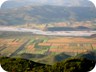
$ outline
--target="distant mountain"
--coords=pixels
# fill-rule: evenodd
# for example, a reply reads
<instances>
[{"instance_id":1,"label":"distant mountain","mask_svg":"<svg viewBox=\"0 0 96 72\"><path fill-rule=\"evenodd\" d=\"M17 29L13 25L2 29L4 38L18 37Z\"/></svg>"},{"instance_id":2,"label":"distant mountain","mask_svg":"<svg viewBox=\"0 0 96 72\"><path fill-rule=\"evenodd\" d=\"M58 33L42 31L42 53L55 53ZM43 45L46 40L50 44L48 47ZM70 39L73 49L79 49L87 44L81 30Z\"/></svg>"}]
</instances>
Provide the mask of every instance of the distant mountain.
<instances>
[{"instance_id":1,"label":"distant mountain","mask_svg":"<svg viewBox=\"0 0 96 72\"><path fill-rule=\"evenodd\" d=\"M46 23L62 22L75 20L76 21L86 21L96 19L96 9L95 11L94 7L72 7L56 6L45 5L43 6L33 6L30 5L28 6L18 8L10 9L4 9L0 10L0 25L12 25L17 24L15 25L30 23L35 23L40 24L44 23L48 24Z\"/></svg>"},{"instance_id":2,"label":"distant mountain","mask_svg":"<svg viewBox=\"0 0 96 72\"><path fill-rule=\"evenodd\" d=\"M76 7L78 6L79 7L91 7L94 5L88 0L11 0L10 2L10 0L6 2L2 5L2 8L6 9L7 8L15 8L29 5L50 5L61 6L74 7L72 6Z\"/></svg>"}]
</instances>

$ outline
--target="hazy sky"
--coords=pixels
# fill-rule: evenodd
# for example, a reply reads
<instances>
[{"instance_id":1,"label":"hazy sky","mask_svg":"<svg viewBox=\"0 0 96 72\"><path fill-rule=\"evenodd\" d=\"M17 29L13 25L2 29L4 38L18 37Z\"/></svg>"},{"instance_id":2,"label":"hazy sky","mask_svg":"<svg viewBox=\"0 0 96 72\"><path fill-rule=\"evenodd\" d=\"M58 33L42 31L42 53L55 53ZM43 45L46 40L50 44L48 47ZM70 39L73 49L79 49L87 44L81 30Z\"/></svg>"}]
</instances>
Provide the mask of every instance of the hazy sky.
<instances>
[{"instance_id":1,"label":"hazy sky","mask_svg":"<svg viewBox=\"0 0 96 72\"><path fill-rule=\"evenodd\" d=\"M57 5L55 4L59 5L63 5L65 3L70 3L70 1L74 3L72 4L78 3L79 5L80 2L84 2L84 1L88 2L90 0L14 0L17 1L26 1L37 2L46 4L50 4ZM95 1L96 0L94 0L94 1Z\"/></svg>"},{"instance_id":2,"label":"hazy sky","mask_svg":"<svg viewBox=\"0 0 96 72\"><path fill-rule=\"evenodd\" d=\"M79 6L79 5L83 6L84 5L85 7L85 5L88 6L91 4L88 5L88 0L8 0L11 1L17 1L19 3L23 2L26 3L34 3L34 1L36 5L36 3L39 4L39 3L43 4L48 5L46 4L51 5L64 5L67 6L65 5L69 6L67 5L71 6L69 5L74 6ZM0 1L1 1L2 0L0 0ZM82 5L81 5L81 4L82 4Z\"/></svg>"}]
</instances>

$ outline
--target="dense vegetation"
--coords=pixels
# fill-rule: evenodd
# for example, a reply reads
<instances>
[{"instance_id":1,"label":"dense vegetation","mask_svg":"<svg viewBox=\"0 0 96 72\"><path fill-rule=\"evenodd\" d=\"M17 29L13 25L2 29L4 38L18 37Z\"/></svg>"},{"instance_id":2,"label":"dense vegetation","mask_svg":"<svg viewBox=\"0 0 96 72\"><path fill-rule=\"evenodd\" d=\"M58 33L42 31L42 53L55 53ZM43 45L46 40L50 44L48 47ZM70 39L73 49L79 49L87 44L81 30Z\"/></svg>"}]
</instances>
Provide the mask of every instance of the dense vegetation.
<instances>
[{"instance_id":1,"label":"dense vegetation","mask_svg":"<svg viewBox=\"0 0 96 72\"><path fill-rule=\"evenodd\" d=\"M42 64L27 60L18 58L11 58L5 57L1 57L0 59L0 63L1 63L3 68L8 71L11 72L79 72L77 71L82 72L86 72L90 70L94 67L95 61L90 60L83 58L76 58L72 57L74 58L69 58L63 61L55 63L55 64L51 66L51 65Z\"/></svg>"}]
</instances>

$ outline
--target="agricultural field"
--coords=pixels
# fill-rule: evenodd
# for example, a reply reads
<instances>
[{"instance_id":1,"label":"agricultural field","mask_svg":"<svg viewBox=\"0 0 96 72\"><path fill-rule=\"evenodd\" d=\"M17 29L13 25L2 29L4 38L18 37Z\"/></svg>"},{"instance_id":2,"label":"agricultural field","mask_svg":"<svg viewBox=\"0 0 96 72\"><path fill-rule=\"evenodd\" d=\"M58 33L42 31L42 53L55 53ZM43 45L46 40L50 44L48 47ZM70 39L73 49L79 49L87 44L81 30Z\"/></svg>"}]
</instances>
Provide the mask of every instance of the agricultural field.
<instances>
[{"instance_id":1,"label":"agricultural field","mask_svg":"<svg viewBox=\"0 0 96 72\"><path fill-rule=\"evenodd\" d=\"M9 56L13 53L18 49L19 49L19 47L27 40L21 39L20 39L16 38L18 39L0 39L0 54L5 56Z\"/></svg>"},{"instance_id":2,"label":"agricultural field","mask_svg":"<svg viewBox=\"0 0 96 72\"><path fill-rule=\"evenodd\" d=\"M96 38L90 38L76 37L78 38L70 37L57 37L53 38L49 37L44 36L46 37L40 36L33 36L33 38L27 38L29 39L25 38L18 38L4 39L0 38L0 51L1 55L7 55L9 56L17 50L24 44L23 48L22 50L18 52L18 54L25 53L40 54L44 54L54 52L60 53L61 52L70 53L74 52L72 53L82 53L94 50L96 49Z\"/></svg>"},{"instance_id":3,"label":"agricultural field","mask_svg":"<svg viewBox=\"0 0 96 72\"><path fill-rule=\"evenodd\" d=\"M13 37L11 33L11 36L10 34L4 37L1 36L0 39L0 56L15 57L20 57L29 59L37 62L52 63L54 61L54 57L57 57L58 60L58 56L62 56L60 54L64 53L64 54L63 58L64 57L68 58L66 57L77 56L75 55L86 53L91 51L95 51L96 49L96 37L91 38L93 37L66 37L52 36L36 35L29 35L23 34L22 36L22 32L21 35L19 33L19 37L17 33L15 37L13 33Z\"/></svg>"}]
</instances>

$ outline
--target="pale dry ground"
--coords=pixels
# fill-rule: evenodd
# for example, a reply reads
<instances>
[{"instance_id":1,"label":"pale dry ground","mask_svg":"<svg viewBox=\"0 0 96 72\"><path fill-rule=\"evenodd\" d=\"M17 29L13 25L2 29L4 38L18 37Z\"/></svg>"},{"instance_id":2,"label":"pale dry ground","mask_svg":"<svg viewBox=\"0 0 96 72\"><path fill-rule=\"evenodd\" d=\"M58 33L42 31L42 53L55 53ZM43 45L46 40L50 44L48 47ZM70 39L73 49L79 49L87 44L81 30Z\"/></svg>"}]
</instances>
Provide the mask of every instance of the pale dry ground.
<instances>
[{"instance_id":1,"label":"pale dry ground","mask_svg":"<svg viewBox=\"0 0 96 72\"><path fill-rule=\"evenodd\" d=\"M0 31L11 31L15 32L13 31L20 32L32 32L32 34L43 35L47 35L50 36L48 35L59 36L89 36L93 34L96 34L96 31L44 31L36 29L23 28L9 27L0 27Z\"/></svg>"}]
</instances>

